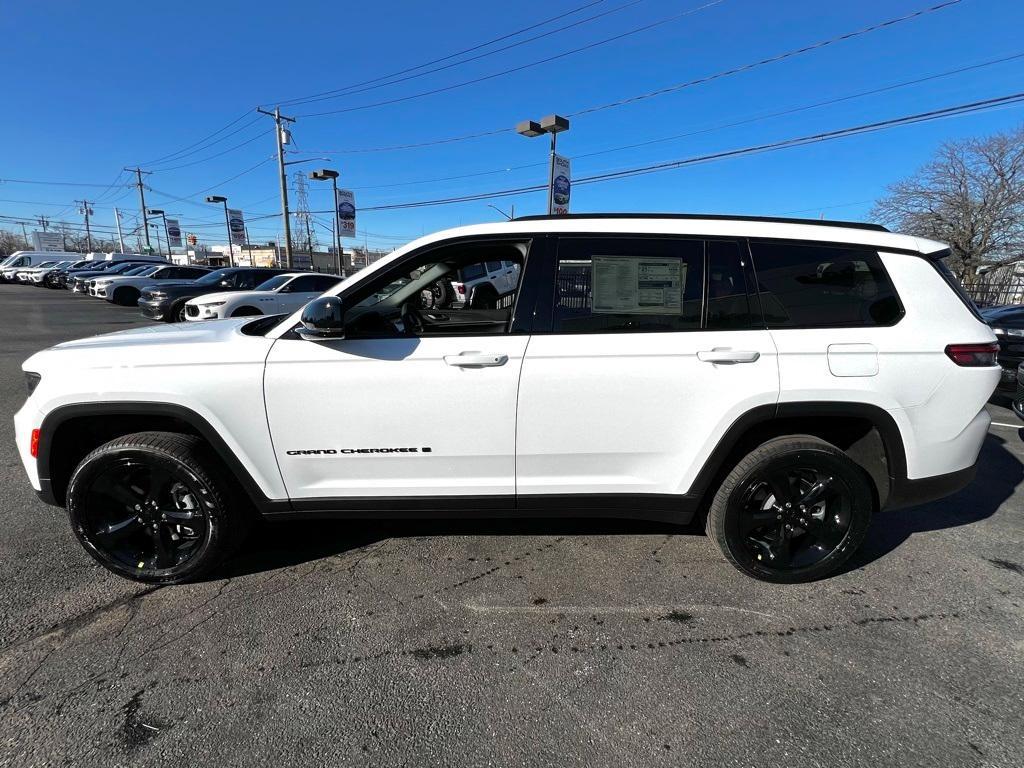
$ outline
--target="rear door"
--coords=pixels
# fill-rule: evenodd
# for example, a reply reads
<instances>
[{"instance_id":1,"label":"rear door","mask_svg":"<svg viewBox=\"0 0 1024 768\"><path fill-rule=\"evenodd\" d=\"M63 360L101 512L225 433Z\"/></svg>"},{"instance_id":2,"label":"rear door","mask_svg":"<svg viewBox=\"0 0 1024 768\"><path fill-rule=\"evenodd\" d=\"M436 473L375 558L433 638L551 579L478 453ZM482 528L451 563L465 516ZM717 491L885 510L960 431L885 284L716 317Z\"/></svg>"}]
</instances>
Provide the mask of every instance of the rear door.
<instances>
[{"instance_id":1,"label":"rear door","mask_svg":"<svg viewBox=\"0 0 1024 768\"><path fill-rule=\"evenodd\" d=\"M779 387L775 346L752 309L747 290L747 267L739 242L681 237L608 236L560 237L538 308L538 317L522 368L517 426L517 492L521 508L550 504L550 497L570 494L653 495L686 493L724 431L748 409L777 403ZM581 499L596 509L601 501Z\"/></svg>"}]
</instances>

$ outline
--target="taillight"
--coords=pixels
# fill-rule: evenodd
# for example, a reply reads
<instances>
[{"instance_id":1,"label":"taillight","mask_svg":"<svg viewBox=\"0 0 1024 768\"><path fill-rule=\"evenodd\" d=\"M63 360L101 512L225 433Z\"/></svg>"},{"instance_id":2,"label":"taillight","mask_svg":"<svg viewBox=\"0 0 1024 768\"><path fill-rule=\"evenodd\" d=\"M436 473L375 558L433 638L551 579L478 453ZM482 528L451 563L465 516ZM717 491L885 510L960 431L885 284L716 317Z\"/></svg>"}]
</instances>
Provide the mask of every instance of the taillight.
<instances>
[{"instance_id":1,"label":"taillight","mask_svg":"<svg viewBox=\"0 0 1024 768\"><path fill-rule=\"evenodd\" d=\"M997 365L997 354L1000 346L995 342L990 343L970 344L951 344L946 346L945 353L953 362L962 367L984 367Z\"/></svg>"},{"instance_id":2,"label":"taillight","mask_svg":"<svg viewBox=\"0 0 1024 768\"><path fill-rule=\"evenodd\" d=\"M463 295L465 295L465 285L460 283L459 283L455 285L458 294Z\"/></svg>"},{"instance_id":3,"label":"taillight","mask_svg":"<svg viewBox=\"0 0 1024 768\"><path fill-rule=\"evenodd\" d=\"M37 428L32 430L30 440L30 453L31 457L36 458L38 453L40 429Z\"/></svg>"}]
</instances>

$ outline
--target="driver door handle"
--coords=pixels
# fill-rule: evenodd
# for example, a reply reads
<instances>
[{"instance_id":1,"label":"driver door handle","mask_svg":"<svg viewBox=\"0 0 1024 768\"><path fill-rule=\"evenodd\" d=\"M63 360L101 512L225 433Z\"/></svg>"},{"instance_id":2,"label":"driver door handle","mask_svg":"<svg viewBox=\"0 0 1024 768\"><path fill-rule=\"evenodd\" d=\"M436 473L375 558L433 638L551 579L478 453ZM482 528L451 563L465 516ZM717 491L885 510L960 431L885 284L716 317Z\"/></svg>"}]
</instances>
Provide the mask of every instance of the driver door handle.
<instances>
[{"instance_id":1,"label":"driver door handle","mask_svg":"<svg viewBox=\"0 0 1024 768\"><path fill-rule=\"evenodd\" d=\"M760 353L756 351L736 350L725 348L716 348L711 350L699 351L697 354L698 359L705 362L716 363L734 364L739 363L753 363L759 359Z\"/></svg>"},{"instance_id":2,"label":"driver door handle","mask_svg":"<svg viewBox=\"0 0 1024 768\"><path fill-rule=\"evenodd\" d=\"M442 357L444 361L448 366L463 367L474 367L472 368L501 366L508 362L508 356L504 354L499 354L476 352L463 352L458 355L450 355Z\"/></svg>"}]
</instances>

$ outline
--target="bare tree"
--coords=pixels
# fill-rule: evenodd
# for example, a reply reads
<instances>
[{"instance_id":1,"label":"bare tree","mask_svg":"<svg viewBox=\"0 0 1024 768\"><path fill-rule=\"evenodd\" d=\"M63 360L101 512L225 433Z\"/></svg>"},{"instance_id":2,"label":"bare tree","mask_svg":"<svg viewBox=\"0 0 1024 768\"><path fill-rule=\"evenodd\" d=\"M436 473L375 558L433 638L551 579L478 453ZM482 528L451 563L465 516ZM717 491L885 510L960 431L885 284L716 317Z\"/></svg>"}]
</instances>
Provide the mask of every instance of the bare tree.
<instances>
[{"instance_id":1,"label":"bare tree","mask_svg":"<svg viewBox=\"0 0 1024 768\"><path fill-rule=\"evenodd\" d=\"M0 230L0 258L3 258L16 251L26 249L26 242L20 233L16 234L13 232L5 230Z\"/></svg>"},{"instance_id":2,"label":"bare tree","mask_svg":"<svg viewBox=\"0 0 1024 768\"><path fill-rule=\"evenodd\" d=\"M949 266L965 284L973 284L977 267L1000 262L1007 258L1024 255L1024 126L1011 132L987 137L943 144L934 159L911 177L890 186L888 195L877 202L872 212L874 218L899 231L946 242L952 250Z\"/></svg>"}]
</instances>

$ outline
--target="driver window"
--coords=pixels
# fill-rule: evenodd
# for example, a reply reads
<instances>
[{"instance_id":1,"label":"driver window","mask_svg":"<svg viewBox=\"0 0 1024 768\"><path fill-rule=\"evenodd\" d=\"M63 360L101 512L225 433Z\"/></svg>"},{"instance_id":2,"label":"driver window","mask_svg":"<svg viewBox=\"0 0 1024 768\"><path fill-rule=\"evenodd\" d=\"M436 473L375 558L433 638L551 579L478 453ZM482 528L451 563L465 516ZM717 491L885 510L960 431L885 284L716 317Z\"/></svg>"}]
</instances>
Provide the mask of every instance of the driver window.
<instances>
[{"instance_id":1,"label":"driver window","mask_svg":"<svg viewBox=\"0 0 1024 768\"><path fill-rule=\"evenodd\" d=\"M382 274L369 284L351 295L354 304L347 316L346 335L350 337L473 335L503 334L508 331L529 245L520 241L491 241L480 243L463 243L446 245L425 252L416 260ZM489 269L503 262L518 266L507 271Z\"/></svg>"}]
</instances>

